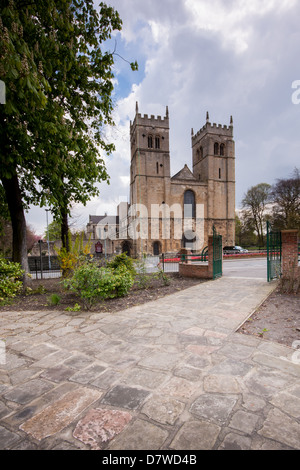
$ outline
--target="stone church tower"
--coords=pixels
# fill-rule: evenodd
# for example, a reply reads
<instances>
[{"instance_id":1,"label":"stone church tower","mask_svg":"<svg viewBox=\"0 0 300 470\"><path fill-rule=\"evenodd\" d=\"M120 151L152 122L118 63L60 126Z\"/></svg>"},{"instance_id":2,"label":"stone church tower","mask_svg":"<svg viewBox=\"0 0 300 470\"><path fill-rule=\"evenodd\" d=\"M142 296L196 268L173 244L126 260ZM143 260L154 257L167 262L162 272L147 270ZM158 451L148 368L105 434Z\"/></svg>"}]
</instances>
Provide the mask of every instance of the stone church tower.
<instances>
[{"instance_id":1,"label":"stone church tower","mask_svg":"<svg viewBox=\"0 0 300 470\"><path fill-rule=\"evenodd\" d=\"M112 231L113 235L109 236L110 244L103 242L105 247L109 247L111 253L123 251L134 257L143 254L176 253L182 248L186 248L198 254L206 247L214 226L223 239L223 245L234 245L235 241L235 149L233 137L233 123L231 117L229 126L211 123L207 112L205 125L196 133L192 132L191 140L192 154L192 170L185 164L179 172L172 176L170 168L169 118L168 106L164 117L140 115L137 103L135 117L130 124L131 161L130 166L130 203L119 203L117 216L90 216L90 221L87 227L87 233L92 234L92 239L100 241Z\"/></svg>"},{"instance_id":2,"label":"stone church tower","mask_svg":"<svg viewBox=\"0 0 300 470\"><path fill-rule=\"evenodd\" d=\"M130 123L131 162L130 169L130 207L134 208L129 217L129 222L139 221L140 238L131 241L131 255L138 255L140 252L154 254L179 251L183 246L199 252L207 243L208 236L212 233L213 224L222 236L224 244L234 244L235 208L235 158L232 117L229 126L211 124L207 113L206 124L194 135L192 129L192 154L193 168L192 172L186 165L172 178L170 172L169 123L168 106L164 117L141 115L136 104L136 113L134 121ZM190 207L188 231L184 225L185 207ZM196 208L201 206L203 223L197 224ZM180 230L183 235L178 237Z\"/></svg>"},{"instance_id":3,"label":"stone church tower","mask_svg":"<svg viewBox=\"0 0 300 470\"><path fill-rule=\"evenodd\" d=\"M234 244L235 234L235 146L233 138L233 121L231 116L229 126L223 125L210 124L209 115L207 112L206 119L206 124L194 135L192 129L192 144L193 174L198 180L207 183L206 220L207 230L211 234L213 224L223 237L226 246Z\"/></svg>"}]
</instances>

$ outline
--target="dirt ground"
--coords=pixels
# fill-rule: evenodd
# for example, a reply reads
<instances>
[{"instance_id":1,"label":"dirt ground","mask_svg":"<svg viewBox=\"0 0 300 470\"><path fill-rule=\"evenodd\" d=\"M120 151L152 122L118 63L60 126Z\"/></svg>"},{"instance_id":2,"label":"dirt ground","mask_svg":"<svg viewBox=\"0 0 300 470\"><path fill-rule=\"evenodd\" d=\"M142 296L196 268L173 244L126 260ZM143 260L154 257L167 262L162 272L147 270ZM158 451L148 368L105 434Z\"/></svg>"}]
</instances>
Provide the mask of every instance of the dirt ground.
<instances>
[{"instance_id":1,"label":"dirt ground","mask_svg":"<svg viewBox=\"0 0 300 470\"><path fill-rule=\"evenodd\" d=\"M286 345L291 347L294 341L300 340L300 294L283 294L277 288L262 304L257 310L239 329L239 333L261 337L265 339ZM12 310L20 311L53 310L62 311L72 308L77 304L83 311L83 305L78 297L64 289L59 279L45 279L41 280L31 281L31 289L30 294L20 295L8 304L0 306L0 312ZM162 280L154 279L150 276L146 289L136 285L126 297L101 301L93 305L91 310L111 313L153 300L193 286L206 281L189 278L184 278L175 273L168 275L169 284L165 286ZM55 304L55 298L60 301Z\"/></svg>"},{"instance_id":2,"label":"dirt ground","mask_svg":"<svg viewBox=\"0 0 300 470\"><path fill-rule=\"evenodd\" d=\"M240 328L237 332L260 337L278 343L292 347L294 341L300 340L300 294L290 294L282 293L278 287L260 306L255 312Z\"/></svg>"},{"instance_id":3,"label":"dirt ground","mask_svg":"<svg viewBox=\"0 0 300 470\"><path fill-rule=\"evenodd\" d=\"M82 312L84 310L84 306L79 297L64 288L60 279L31 280L29 286L31 289L27 295L19 295L8 304L0 306L0 312L4 310L8 311L10 310L21 311L52 310L63 311L67 308L73 308L75 304L79 305ZM205 281L198 279L184 278L175 273L167 274L168 282L168 286L160 279L156 279L149 274L146 287L142 288L136 283L128 294L124 297L115 299L101 300L91 307L90 311L106 312L110 313L118 311L156 299L193 286ZM59 302L55 305L54 300L55 293L59 298Z\"/></svg>"}]
</instances>

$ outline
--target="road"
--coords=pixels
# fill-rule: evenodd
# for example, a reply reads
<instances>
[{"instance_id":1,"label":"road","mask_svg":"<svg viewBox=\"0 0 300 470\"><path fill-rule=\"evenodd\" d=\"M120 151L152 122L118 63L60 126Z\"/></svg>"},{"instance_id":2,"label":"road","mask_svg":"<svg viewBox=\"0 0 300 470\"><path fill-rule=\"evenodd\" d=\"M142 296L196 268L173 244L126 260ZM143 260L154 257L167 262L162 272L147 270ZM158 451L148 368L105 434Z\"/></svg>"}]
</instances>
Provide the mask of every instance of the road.
<instances>
[{"instance_id":1,"label":"road","mask_svg":"<svg viewBox=\"0 0 300 470\"><path fill-rule=\"evenodd\" d=\"M267 258L252 258L249 259L223 260L223 276L230 277L249 278L253 279L254 278L267 280Z\"/></svg>"}]
</instances>

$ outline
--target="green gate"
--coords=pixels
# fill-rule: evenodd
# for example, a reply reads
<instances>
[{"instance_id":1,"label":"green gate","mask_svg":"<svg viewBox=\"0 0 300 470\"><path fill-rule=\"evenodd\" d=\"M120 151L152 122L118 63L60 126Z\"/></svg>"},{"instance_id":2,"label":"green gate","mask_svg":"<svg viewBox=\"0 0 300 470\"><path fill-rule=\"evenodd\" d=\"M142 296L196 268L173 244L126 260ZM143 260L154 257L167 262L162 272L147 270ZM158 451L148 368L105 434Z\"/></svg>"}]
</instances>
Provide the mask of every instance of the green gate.
<instances>
[{"instance_id":1,"label":"green gate","mask_svg":"<svg viewBox=\"0 0 300 470\"><path fill-rule=\"evenodd\" d=\"M274 279L279 279L281 275L281 256L282 252L281 247L281 231L275 229L271 229L269 222L267 220L267 277L268 283Z\"/></svg>"},{"instance_id":2,"label":"green gate","mask_svg":"<svg viewBox=\"0 0 300 470\"><path fill-rule=\"evenodd\" d=\"M222 260L223 256L222 249L222 236L217 233L215 228L213 225L213 280L222 276Z\"/></svg>"}]
</instances>

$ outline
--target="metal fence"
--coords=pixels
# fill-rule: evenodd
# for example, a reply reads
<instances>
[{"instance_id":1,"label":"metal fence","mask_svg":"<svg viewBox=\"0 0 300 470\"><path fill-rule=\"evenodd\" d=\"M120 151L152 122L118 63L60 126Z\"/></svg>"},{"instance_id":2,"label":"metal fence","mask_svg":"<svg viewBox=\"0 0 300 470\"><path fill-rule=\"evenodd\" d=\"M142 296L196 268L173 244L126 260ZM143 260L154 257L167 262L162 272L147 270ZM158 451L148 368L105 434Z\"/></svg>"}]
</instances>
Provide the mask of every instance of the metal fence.
<instances>
[{"instance_id":1,"label":"metal fence","mask_svg":"<svg viewBox=\"0 0 300 470\"><path fill-rule=\"evenodd\" d=\"M57 256L28 256L29 269L32 279L43 279L56 278L61 277L62 273L59 264Z\"/></svg>"}]
</instances>

